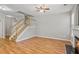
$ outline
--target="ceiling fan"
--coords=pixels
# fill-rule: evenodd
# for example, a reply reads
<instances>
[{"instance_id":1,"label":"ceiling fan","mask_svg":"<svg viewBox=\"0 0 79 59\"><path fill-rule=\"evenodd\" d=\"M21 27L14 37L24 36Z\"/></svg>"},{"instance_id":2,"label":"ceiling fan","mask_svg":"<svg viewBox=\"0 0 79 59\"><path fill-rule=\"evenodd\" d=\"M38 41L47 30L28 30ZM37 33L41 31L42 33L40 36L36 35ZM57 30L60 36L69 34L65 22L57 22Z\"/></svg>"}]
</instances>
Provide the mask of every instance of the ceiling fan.
<instances>
[{"instance_id":1,"label":"ceiling fan","mask_svg":"<svg viewBox=\"0 0 79 59\"><path fill-rule=\"evenodd\" d=\"M45 12L51 9L49 8L48 7L46 4L42 4L38 7L34 7L36 8L36 11L41 12Z\"/></svg>"},{"instance_id":2,"label":"ceiling fan","mask_svg":"<svg viewBox=\"0 0 79 59\"><path fill-rule=\"evenodd\" d=\"M67 4L64 4L64 6L67 6Z\"/></svg>"}]
</instances>

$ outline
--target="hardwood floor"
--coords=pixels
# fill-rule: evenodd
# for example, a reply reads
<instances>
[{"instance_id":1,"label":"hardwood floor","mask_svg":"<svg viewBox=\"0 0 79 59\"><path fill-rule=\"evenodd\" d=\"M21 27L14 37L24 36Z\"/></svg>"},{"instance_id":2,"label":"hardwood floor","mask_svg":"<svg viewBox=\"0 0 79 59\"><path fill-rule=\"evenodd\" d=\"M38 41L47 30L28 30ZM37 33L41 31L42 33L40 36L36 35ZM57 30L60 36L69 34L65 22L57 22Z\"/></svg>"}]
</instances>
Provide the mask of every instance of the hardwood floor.
<instances>
[{"instance_id":1,"label":"hardwood floor","mask_svg":"<svg viewBox=\"0 0 79 59\"><path fill-rule=\"evenodd\" d=\"M70 44L70 42L66 41L62 41L58 40L50 39L38 37L33 37L33 38L26 40L21 41L16 43L17 42L12 41L9 41L4 39L0 40L0 54L64 54L65 52L65 44Z\"/></svg>"}]
</instances>

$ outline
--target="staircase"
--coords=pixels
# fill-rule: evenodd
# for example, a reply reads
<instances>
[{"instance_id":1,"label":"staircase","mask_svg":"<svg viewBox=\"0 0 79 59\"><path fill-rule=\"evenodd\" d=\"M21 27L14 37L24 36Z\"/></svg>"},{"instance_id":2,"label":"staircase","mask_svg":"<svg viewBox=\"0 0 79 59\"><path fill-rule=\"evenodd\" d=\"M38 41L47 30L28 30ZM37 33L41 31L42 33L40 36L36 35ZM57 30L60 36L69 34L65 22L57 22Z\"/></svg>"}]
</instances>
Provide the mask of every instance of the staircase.
<instances>
[{"instance_id":1,"label":"staircase","mask_svg":"<svg viewBox=\"0 0 79 59\"><path fill-rule=\"evenodd\" d=\"M31 23L31 17L29 16L25 16L25 19L23 20L18 21L15 25L14 24L11 32L11 35L9 36L9 40L16 41L17 37L23 32L25 28L29 26Z\"/></svg>"}]
</instances>

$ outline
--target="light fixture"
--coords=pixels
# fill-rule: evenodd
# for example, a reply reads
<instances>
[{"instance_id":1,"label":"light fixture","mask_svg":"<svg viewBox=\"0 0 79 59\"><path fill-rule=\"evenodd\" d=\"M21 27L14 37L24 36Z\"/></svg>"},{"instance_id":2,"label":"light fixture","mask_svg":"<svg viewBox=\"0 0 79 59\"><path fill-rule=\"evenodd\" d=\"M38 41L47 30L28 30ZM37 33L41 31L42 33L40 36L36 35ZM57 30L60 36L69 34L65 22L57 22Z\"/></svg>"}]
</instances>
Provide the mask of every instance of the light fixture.
<instances>
[{"instance_id":1,"label":"light fixture","mask_svg":"<svg viewBox=\"0 0 79 59\"><path fill-rule=\"evenodd\" d=\"M40 12L44 12L44 13L49 10L50 10L46 4L42 4L39 6L34 8L36 8L36 11Z\"/></svg>"}]
</instances>

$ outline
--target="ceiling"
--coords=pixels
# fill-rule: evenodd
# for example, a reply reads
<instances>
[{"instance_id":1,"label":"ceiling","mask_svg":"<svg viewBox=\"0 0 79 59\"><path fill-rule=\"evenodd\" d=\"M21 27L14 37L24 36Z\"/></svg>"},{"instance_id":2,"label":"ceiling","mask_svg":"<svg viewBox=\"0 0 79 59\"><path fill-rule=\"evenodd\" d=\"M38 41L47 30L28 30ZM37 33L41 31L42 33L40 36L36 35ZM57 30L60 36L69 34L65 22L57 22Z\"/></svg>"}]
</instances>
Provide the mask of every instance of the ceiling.
<instances>
[{"instance_id":1,"label":"ceiling","mask_svg":"<svg viewBox=\"0 0 79 59\"><path fill-rule=\"evenodd\" d=\"M4 6L6 6L11 9L12 9L13 12L6 12L5 10L5 12L1 10L0 11L6 14L10 14L10 15L17 16L18 14L18 12L17 14L16 11L20 11L26 13L24 14L28 14L36 17L36 16L47 15L56 14L61 13L68 12L72 9L73 5L74 4L68 4L64 6L64 4L48 4L48 6L50 9L50 10L44 13L37 12L35 7L40 5L36 4L4 4ZM16 14L17 15L13 15L15 14L16 12ZM2 6L1 4L0 6Z\"/></svg>"}]
</instances>

